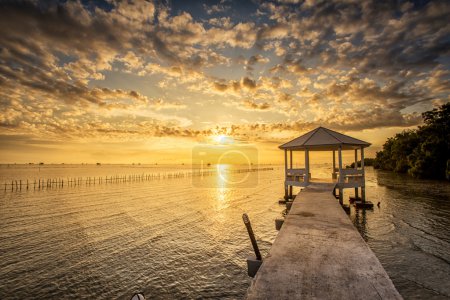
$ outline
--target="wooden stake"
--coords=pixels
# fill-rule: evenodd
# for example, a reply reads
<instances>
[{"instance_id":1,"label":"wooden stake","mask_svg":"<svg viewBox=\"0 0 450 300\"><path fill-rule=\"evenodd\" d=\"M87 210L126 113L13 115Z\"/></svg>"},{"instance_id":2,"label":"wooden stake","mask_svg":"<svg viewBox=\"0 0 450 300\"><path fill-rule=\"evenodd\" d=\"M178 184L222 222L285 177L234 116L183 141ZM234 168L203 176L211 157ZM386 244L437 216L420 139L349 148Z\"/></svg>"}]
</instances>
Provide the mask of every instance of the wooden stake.
<instances>
[{"instance_id":1,"label":"wooden stake","mask_svg":"<svg viewBox=\"0 0 450 300\"><path fill-rule=\"evenodd\" d=\"M244 223L246 227L252 244L255 254L257 260L262 260L262 257L256 241L251 225L248 215L245 212L242 216Z\"/></svg>"}]
</instances>

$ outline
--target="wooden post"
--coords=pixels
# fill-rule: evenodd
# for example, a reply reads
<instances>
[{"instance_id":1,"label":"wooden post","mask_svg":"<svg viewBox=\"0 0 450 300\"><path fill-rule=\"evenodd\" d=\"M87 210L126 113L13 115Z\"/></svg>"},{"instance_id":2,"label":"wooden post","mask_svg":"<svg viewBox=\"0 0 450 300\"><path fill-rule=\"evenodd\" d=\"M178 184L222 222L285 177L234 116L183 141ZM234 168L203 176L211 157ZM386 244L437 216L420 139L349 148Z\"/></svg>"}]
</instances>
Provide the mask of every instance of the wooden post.
<instances>
[{"instance_id":1,"label":"wooden post","mask_svg":"<svg viewBox=\"0 0 450 300\"><path fill-rule=\"evenodd\" d=\"M284 154L285 168L285 182L284 184L285 195L284 197L286 201L288 198L288 187L286 182L287 180L288 169L287 158L287 149L285 149L284 152L285 156Z\"/></svg>"},{"instance_id":2,"label":"wooden post","mask_svg":"<svg viewBox=\"0 0 450 300\"><path fill-rule=\"evenodd\" d=\"M338 157L339 173L339 183L343 183L342 172L342 164L343 166L342 157L342 146L339 146L338 153Z\"/></svg>"},{"instance_id":3,"label":"wooden post","mask_svg":"<svg viewBox=\"0 0 450 300\"><path fill-rule=\"evenodd\" d=\"M344 183L342 171L342 164L343 166L342 157L342 147L340 144L338 151L338 155L339 173L339 202L342 206L343 202L343 189L342 184Z\"/></svg>"},{"instance_id":4,"label":"wooden post","mask_svg":"<svg viewBox=\"0 0 450 300\"><path fill-rule=\"evenodd\" d=\"M335 150L333 150L333 166L332 175L332 179L336 179L336 175L335 171L336 167Z\"/></svg>"},{"instance_id":5,"label":"wooden post","mask_svg":"<svg viewBox=\"0 0 450 300\"><path fill-rule=\"evenodd\" d=\"M309 175L310 171L309 162L309 151L306 147L305 152L305 173L306 171L305 177L305 181L306 185L308 185L310 180Z\"/></svg>"},{"instance_id":6,"label":"wooden post","mask_svg":"<svg viewBox=\"0 0 450 300\"><path fill-rule=\"evenodd\" d=\"M291 149L290 151L290 168L292 171L293 167L293 153ZM289 188L289 196L292 200L293 191L293 187L292 184Z\"/></svg>"},{"instance_id":7,"label":"wooden post","mask_svg":"<svg viewBox=\"0 0 450 300\"><path fill-rule=\"evenodd\" d=\"M262 257L256 241L256 239L253 232L250 221L247 214L245 212L242 217L245 225L247 229L252 245L254 249L255 255L257 260L262 260Z\"/></svg>"},{"instance_id":8,"label":"wooden post","mask_svg":"<svg viewBox=\"0 0 450 300\"><path fill-rule=\"evenodd\" d=\"M355 154L354 152L355 165L354 169L357 170L358 168L358 149L356 149L354 150ZM358 200L358 187L356 187L354 188L355 192L355 199Z\"/></svg>"},{"instance_id":9,"label":"wooden post","mask_svg":"<svg viewBox=\"0 0 450 300\"><path fill-rule=\"evenodd\" d=\"M365 203L365 174L364 165L365 167L364 160L364 149L361 145L361 163L362 179L361 194L362 202Z\"/></svg>"}]
</instances>

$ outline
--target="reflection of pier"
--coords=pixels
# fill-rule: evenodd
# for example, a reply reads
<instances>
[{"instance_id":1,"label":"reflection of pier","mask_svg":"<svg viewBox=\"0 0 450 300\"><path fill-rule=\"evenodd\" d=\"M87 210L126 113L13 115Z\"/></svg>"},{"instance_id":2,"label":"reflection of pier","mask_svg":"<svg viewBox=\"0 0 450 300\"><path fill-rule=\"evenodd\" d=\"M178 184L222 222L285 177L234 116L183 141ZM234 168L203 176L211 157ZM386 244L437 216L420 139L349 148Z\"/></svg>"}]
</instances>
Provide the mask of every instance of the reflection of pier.
<instances>
[{"instance_id":1,"label":"reflection of pier","mask_svg":"<svg viewBox=\"0 0 450 300\"><path fill-rule=\"evenodd\" d=\"M355 188L355 199L365 201L365 184L364 161L364 149L371 144L354 138L322 127L319 127L279 147L285 151L285 200L293 197L293 187L306 187L312 182L317 182L317 180L312 179L310 170L309 155L310 151L332 151L333 155L333 166L330 180L327 181L336 183L336 188L339 192L340 203L343 204L343 189L348 188ZM342 152L346 150L354 150L355 164L353 169L343 168ZM305 155L304 164L305 168L293 168L293 151L303 151ZM358 166L358 149L360 155L361 167ZM338 167L336 167L336 151L338 155ZM359 196L359 188L361 191L361 199Z\"/></svg>"},{"instance_id":2,"label":"reflection of pier","mask_svg":"<svg viewBox=\"0 0 450 300\"><path fill-rule=\"evenodd\" d=\"M356 208L354 212L353 218L352 220L354 225L358 230L364 240L367 241L367 232L368 234L367 228L367 224L366 209L360 209Z\"/></svg>"},{"instance_id":3,"label":"reflection of pier","mask_svg":"<svg viewBox=\"0 0 450 300\"><path fill-rule=\"evenodd\" d=\"M290 210L270 251L260 267L248 290L247 299L402 299L383 267L375 255L362 238L332 194L335 183L311 183L295 197Z\"/></svg>"}]
</instances>

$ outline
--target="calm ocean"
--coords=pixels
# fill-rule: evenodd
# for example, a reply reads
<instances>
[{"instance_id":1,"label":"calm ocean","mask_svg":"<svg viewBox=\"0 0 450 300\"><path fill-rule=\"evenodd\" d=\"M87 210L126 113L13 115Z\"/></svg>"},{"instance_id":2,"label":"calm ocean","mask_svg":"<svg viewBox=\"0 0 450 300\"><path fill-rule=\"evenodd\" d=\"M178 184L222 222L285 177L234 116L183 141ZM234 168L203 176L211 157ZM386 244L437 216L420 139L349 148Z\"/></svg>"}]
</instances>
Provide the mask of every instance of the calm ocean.
<instances>
[{"instance_id":1,"label":"calm ocean","mask_svg":"<svg viewBox=\"0 0 450 300\"><path fill-rule=\"evenodd\" d=\"M249 215L263 255L267 254L277 234L273 220L280 215L284 207L277 203L283 192L283 167L273 166L273 170L247 173L253 179L246 184L235 187L225 184L214 174L208 177L207 182L217 187L207 188L191 177L153 179L139 182L81 185L39 190L30 187L21 191L4 190L3 184L15 180L30 181L53 178L96 177L145 174L190 173L190 166L120 165L0 165L0 299L94 299L129 299L134 292L142 292L150 299L190 299L207 298L238 299L244 296L250 280L246 273L246 257L253 253L241 216L245 211ZM419 180L367 168L367 199L381 204L372 211L352 211L349 216L385 268L404 299L449 299L450 292L450 184L446 182ZM332 168L327 165L312 166L312 177L326 175Z\"/></svg>"}]
</instances>

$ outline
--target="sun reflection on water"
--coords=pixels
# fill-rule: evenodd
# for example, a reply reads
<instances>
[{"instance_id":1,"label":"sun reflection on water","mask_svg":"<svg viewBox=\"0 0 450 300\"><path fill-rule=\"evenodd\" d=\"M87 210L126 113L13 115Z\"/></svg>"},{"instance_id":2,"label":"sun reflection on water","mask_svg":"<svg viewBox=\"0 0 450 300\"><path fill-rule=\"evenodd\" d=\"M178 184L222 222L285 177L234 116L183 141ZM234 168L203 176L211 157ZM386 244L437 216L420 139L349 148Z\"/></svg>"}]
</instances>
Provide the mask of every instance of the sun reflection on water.
<instances>
[{"instance_id":1,"label":"sun reflection on water","mask_svg":"<svg viewBox=\"0 0 450 300\"><path fill-rule=\"evenodd\" d=\"M216 211L220 211L225 209L230 206L229 205L229 196L230 188L228 184L230 165L224 164L220 164L216 165L217 174L216 179L217 184L215 189L216 193L216 197L217 201L216 206Z\"/></svg>"}]
</instances>

